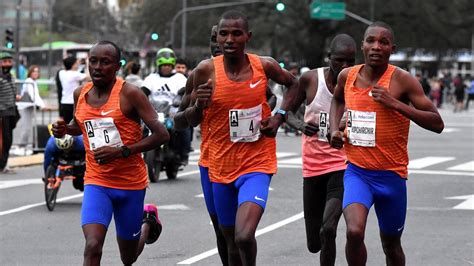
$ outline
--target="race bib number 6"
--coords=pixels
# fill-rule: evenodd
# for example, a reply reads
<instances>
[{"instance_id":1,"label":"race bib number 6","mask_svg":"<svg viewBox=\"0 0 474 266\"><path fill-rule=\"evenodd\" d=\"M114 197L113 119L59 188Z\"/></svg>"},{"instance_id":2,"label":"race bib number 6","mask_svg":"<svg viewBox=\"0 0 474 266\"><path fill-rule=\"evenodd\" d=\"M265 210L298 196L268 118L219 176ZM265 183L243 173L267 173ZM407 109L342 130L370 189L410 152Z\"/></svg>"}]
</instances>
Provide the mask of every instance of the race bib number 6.
<instances>
[{"instance_id":1,"label":"race bib number 6","mask_svg":"<svg viewBox=\"0 0 474 266\"><path fill-rule=\"evenodd\" d=\"M113 118L107 117L108 118L93 119L84 121L85 130L86 130L89 143L90 150L94 150L99 148L103 146L108 146L119 147L123 146L120 134L114 123Z\"/></svg>"},{"instance_id":2,"label":"race bib number 6","mask_svg":"<svg viewBox=\"0 0 474 266\"><path fill-rule=\"evenodd\" d=\"M347 134L349 143L356 146L371 147L375 147L376 142L375 138L376 124L376 112L366 112L351 110L347 110Z\"/></svg>"},{"instance_id":3,"label":"race bib number 6","mask_svg":"<svg viewBox=\"0 0 474 266\"><path fill-rule=\"evenodd\" d=\"M230 140L233 142L254 142L258 140L260 136L260 130L259 132L260 125L262 118L262 105L257 106L252 108L246 109L233 109L229 110L229 122Z\"/></svg>"}]
</instances>

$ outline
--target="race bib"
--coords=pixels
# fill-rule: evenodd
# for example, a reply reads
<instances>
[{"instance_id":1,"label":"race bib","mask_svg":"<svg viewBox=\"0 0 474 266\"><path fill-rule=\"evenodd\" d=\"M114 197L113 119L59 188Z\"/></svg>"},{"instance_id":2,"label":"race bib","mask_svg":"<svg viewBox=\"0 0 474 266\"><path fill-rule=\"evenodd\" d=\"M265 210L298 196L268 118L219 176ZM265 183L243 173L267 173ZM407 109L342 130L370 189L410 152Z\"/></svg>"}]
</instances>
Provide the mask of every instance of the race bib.
<instances>
[{"instance_id":1,"label":"race bib","mask_svg":"<svg viewBox=\"0 0 474 266\"><path fill-rule=\"evenodd\" d=\"M375 147L376 142L375 141L376 119L376 112L366 112L351 110L347 110L347 135L349 143L356 146L371 147Z\"/></svg>"},{"instance_id":2,"label":"race bib","mask_svg":"<svg viewBox=\"0 0 474 266\"><path fill-rule=\"evenodd\" d=\"M105 118L102 118L83 121L89 142L90 150L94 150L99 148L103 146L108 146L119 147L123 146L120 134L114 123L113 118L109 117Z\"/></svg>"},{"instance_id":3,"label":"race bib","mask_svg":"<svg viewBox=\"0 0 474 266\"><path fill-rule=\"evenodd\" d=\"M230 141L234 142L254 142L258 140L260 136L260 130L259 132L260 125L262 118L262 105L257 106L252 108L246 109L231 109L229 112Z\"/></svg>"},{"instance_id":4,"label":"race bib","mask_svg":"<svg viewBox=\"0 0 474 266\"><path fill-rule=\"evenodd\" d=\"M325 112L321 111L319 115L319 130L317 134L318 134L318 140L324 142L328 142L327 135L329 128L329 114Z\"/></svg>"}]
</instances>

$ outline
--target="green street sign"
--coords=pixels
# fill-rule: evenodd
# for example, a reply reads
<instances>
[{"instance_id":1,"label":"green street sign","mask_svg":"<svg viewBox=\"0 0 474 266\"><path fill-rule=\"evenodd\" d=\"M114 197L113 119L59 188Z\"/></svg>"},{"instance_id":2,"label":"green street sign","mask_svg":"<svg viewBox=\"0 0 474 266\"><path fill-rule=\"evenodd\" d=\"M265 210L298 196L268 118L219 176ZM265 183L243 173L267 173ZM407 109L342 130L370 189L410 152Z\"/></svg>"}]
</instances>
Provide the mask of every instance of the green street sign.
<instances>
[{"instance_id":1,"label":"green street sign","mask_svg":"<svg viewBox=\"0 0 474 266\"><path fill-rule=\"evenodd\" d=\"M316 19L344 20L345 18L345 6L346 6L345 2L327 2L315 1L311 3L310 10L310 14L311 18Z\"/></svg>"}]
</instances>

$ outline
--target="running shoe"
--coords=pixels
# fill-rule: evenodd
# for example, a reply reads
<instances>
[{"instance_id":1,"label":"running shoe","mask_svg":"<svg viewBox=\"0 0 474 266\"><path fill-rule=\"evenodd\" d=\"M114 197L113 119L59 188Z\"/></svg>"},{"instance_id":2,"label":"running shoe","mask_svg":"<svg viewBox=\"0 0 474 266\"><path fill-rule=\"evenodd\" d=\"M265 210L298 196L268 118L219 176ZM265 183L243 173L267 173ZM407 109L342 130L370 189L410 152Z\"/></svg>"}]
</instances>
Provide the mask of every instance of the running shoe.
<instances>
[{"instance_id":1,"label":"running shoe","mask_svg":"<svg viewBox=\"0 0 474 266\"><path fill-rule=\"evenodd\" d=\"M157 205L152 204L145 204L144 209L144 214L143 221L144 223L148 223L150 225L150 229L148 237L145 241L146 244L151 244L155 242L159 237L161 233L162 229L162 225L160 219L159 221Z\"/></svg>"}]
</instances>

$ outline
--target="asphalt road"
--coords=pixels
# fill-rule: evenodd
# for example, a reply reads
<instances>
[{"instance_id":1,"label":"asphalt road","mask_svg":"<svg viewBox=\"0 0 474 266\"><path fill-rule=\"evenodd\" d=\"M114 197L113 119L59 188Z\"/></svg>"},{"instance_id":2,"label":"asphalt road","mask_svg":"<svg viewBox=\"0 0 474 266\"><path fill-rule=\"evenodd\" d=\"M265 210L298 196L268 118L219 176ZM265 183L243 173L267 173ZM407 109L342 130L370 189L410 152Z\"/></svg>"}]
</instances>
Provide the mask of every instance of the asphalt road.
<instances>
[{"instance_id":1,"label":"asphalt road","mask_svg":"<svg viewBox=\"0 0 474 266\"><path fill-rule=\"evenodd\" d=\"M410 159L410 171L408 185L408 209L406 225L402 240L407 259L407 265L474 265L474 112L455 114L444 110L443 115L446 125L445 132L439 135L424 130L412 124L409 143ZM80 224L81 193L73 189L70 181L64 182L57 198L65 200L58 203L54 212L49 212L44 205L43 186L41 182L42 169L39 165L17 169L17 175L0 175L0 265L81 265L84 242ZM202 197L195 152L190 163L175 181L163 180L150 185L145 201L158 204L164 230L158 242L145 248L135 265L171 265L182 264L205 265L219 265L220 261L215 251L215 239ZM279 170L272 180L267 208L259 226L257 265L319 265L319 255L309 253L306 248L302 207L301 146L299 137L291 137L282 135L278 137ZM384 265L385 261L380 243L376 218L372 209L369 218L366 235L366 243L368 251L368 265ZM103 251L102 265L121 265L115 237L115 229L112 221ZM336 265L347 265L344 254L345 234L345 224L342 218L338 227Z\"/></svg>"}]
</instances>

